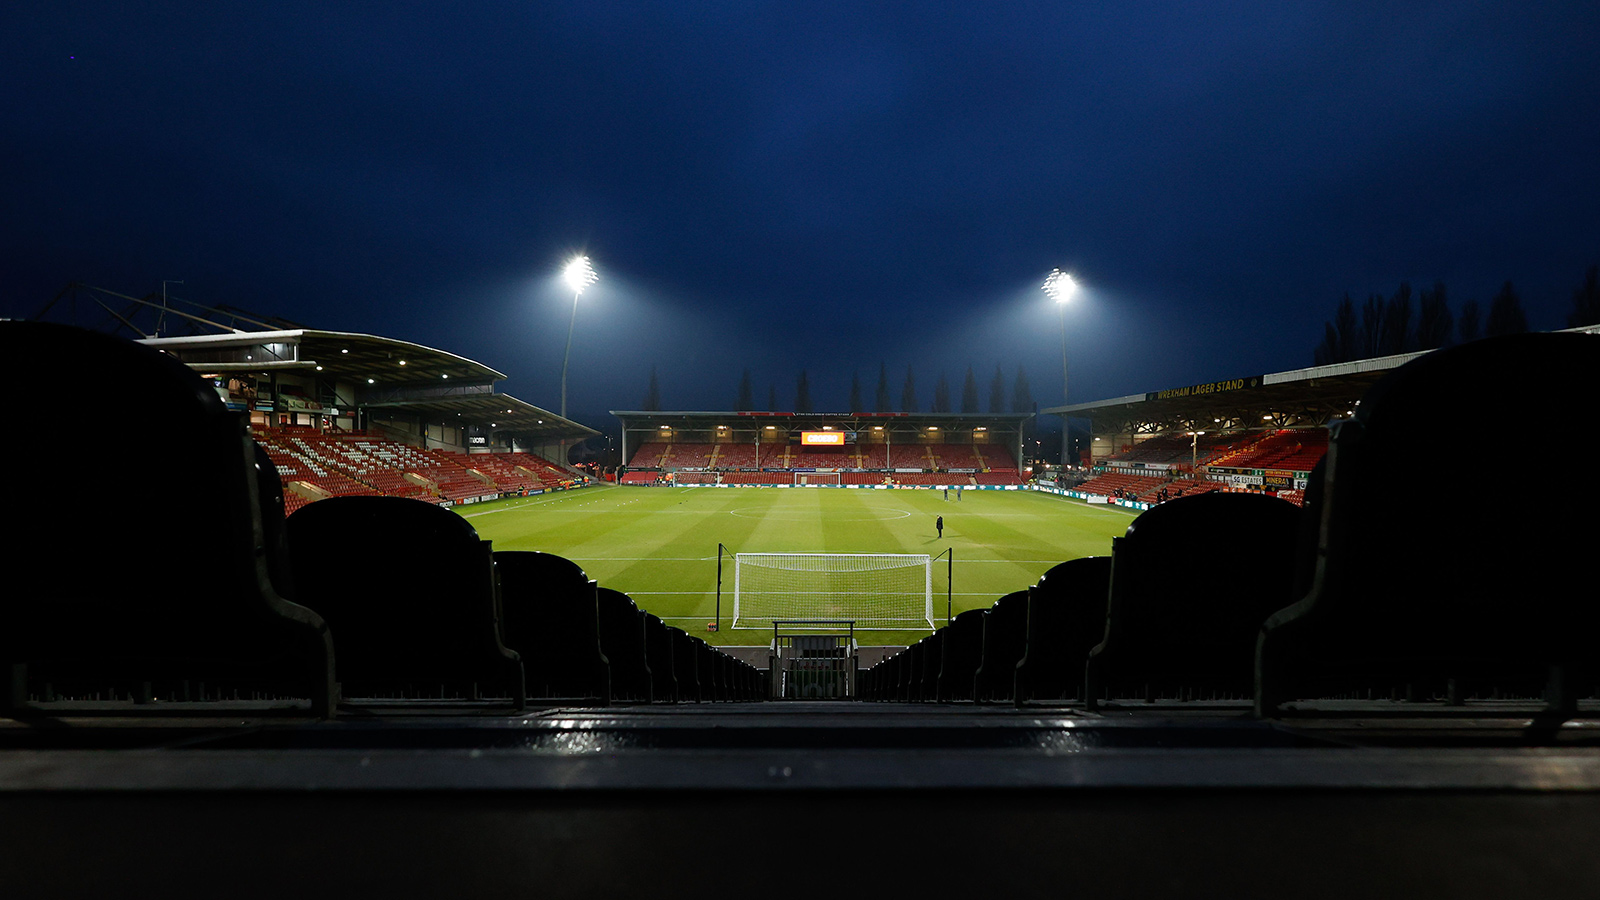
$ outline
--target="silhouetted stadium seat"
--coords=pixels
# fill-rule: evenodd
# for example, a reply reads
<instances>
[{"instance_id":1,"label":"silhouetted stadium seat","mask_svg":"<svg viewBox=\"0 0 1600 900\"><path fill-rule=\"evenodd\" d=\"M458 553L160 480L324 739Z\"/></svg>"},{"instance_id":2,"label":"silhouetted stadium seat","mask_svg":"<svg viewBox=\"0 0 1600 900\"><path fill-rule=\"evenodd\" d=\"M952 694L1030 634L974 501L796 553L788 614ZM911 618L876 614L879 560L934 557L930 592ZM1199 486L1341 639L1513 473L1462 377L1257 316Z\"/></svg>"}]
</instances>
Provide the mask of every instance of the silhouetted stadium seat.
<instances>
[{"instance_id":1,"label":"silhouetted stadium seat","mask_svg":"<svg viewBox=\"0 0 1600 900\"><path fill-rule=\"evenodd\" d=\"M500 611L493 559L488 542L480 540L469 522L449 510L426 502L396 497L335 497L305 506L288 519L287 529L297 600L322 615L331 629L337 654L337 670L344 698L455 699L506 697L519 709L525 704L524 673L517 654L504 646L500 636Z\"/></svg>"},{"instance_id":2,"label":"silhouetted stadium seat","mask_svg":"<svg viewBox=\"0 0 1600 900\"><path fill-rule=\"evenodd\" d=\"M659 618L649 613L643 613L645 628L646 652L652 680L652 699L656 702L676 703L679 699L674 660L674 642L671 629Z\"/></svg>"},{"instance_id":3,"label":"silhouetted stadium seat","mask_svg":"<svg viewBox=\"0 0 1600 900\"><path fill-rule=\"evenodd\" d=\"M63 478L15 477L7 482L6 577L0 600L0 708L22 713L39 701L110 705L128 701L259 700L282 706L291 698L309 700L314 711L328 716L334 704L332 647L322 618L275 592L260 505L276 484L262 472L243 417L227 410L211 385L168 355L118 338L59 325L0 321L0 407L34 435L13 434L2 452L7 473L32 472L33 438L50 440L50 464ZM113 445L83 429L84 403L92 405L95 429L104 435L140 435ZM194 703L184 711L207 712L207 704Z\"/></svg>"},{"instance_id":4,"label":"silhouetted stadium seat","mask_svg":"<svg viewBox=\"0 0 1600 900\"><path fill-rule=\"evenodd\" d=\"M926 648L927 637L914 643L899 655L897 670L897 685L894 699L900 702L910 702L915 701Z\"/></svg>"},{"instance_id":5,"label":"silhouetted stadium seat","mask_svg":"<svg viewBox=\"0 0 1600 900\"><path fill-rule=\"evenodd\" d=\"M1600 336L1555 332L1485 339L1420 357L1387 374L1366 394L1353 419L1334 424L1321 497L1306 500L1322 508L1308 595L1266 622L1258 648L1258 713L1276 714L1288 700L1317 699L1518 697L1546 695L1555 710L1571 712L1578 696L1592 689L1600 611L1592 574L1596 547L1592 517L1600 506L1600 479L1588 454L1600 443L1600 421L1592 414L1600 370ZM1481 428L1449 431L1440 425L1473 423L1514 412L1519 422L1556 426L1551 438L1575 452L1557 491L1523 490L1496 483L1503 450L1485 446ZM1407 501L1423 478L1449 487ZM1453 432L1458 446L1440 445Z\"/></svg>"},{"instance_id":6,"label":"silhouetted stadium seat","mask_svg":"<svg viewBox=\"0 0 1600 900\"><path fill-rule=\"evenodd\" d=\"M613 700L650 702L652 698L652 679L647 656L644 616L631 598L621 592L600 586L597 590L599 628L601 649L610 666L612 694Z\"/></svg>"},{"instance_id":7,"label":"silhouetted stadium seat","mask_svg":"<svg viewBox=\"0 0 1600 900\"><path fill-rule=\"evenodd\" d=\"M969 701L973 699L973 686L975 674L981 661L983 634L983 620L988 610L974 609L955 615L949 624L942 630L944 635L939 671L936 679L933 699L939 702Z\"/></svg>"},{"instance_id":8,"label":"silhouetted stadium seat","mask_svg":"<svg viewBox=\"0 0 1600 900\"><path fill-rule=\"evenodd\" d=\"M531 697L594 700L604 705L611 701L610 666L600 647L597 588L578 565L562 557L534 551L497 551L494 555L502 605L502 633L505 644L522 656Z\"/></svg>"},{"instance_id":9,"label":"silhouetted stadium seat","mask_svg":"<svg viewBox=\"0 0 1600 900\"><path fill-rule=\"evenodd\" d=\"M1016 668L1016 702L1041 701L1070 701L1083 699L1083 676L1089 651L1104 638L1111 563L1110 557L1086 557L1054 565L1028 593L1027 627L1024 653Z\"/></svg>"},{"instance_id":10,"label":"silhouetted stadium seat","mask_svg":"<svg viewBox=\"0 0 1600 900\"><path fill-rule=\"evenodd\" d=\"M980 702L1007 702L1012 700L1015 683L1015 668L1024 651L1027 621L1027 591L1017 591L1002 597L991 606L983 620L981 658L974 676L973 700Z\"/></svg>"},{"instance_id":11,"label":"silhouetted stadium seat","mask_svg":"<svg viewBox=\"0 0 1600 900\"><path fill-rule=\"evenodd\" d=\"M914 678L911 700L915 702L932 702L936 699L938 678L941 667L944 647L945 629L939 629L921 641L924 648Z\"/></svg>"},{"instance_id":12,"label":"silhouetted stadium seat","mask_svg":"<svg viewBox=\"0 0 1600 900\"><path fill-rule=\"evenodd\" d=\"M1086 696L1091 709L1105 699L1236 699L1252 696L1254 644L1262 622L1292 601L1294 553L1301 508L1262 494L1210 493L1173 500L1146 511L1132 523L1124 537L1114 539L1106 627L1103 640L1090 651L1086 673Z\"/></svg>"},{"instance_id":13,"label":"silhouetted stadium seat","mask_svg":"<svg viewBox=\"0 0 1600 900\"><path fill-rule=\"evenodd\" d=\"M704 668L704 662L698 649L704 644L683 630L668 626L674 641L674 670L680 702L697 702L713 700L713 696L708 674Z\"/></svg>"}]
</instances>

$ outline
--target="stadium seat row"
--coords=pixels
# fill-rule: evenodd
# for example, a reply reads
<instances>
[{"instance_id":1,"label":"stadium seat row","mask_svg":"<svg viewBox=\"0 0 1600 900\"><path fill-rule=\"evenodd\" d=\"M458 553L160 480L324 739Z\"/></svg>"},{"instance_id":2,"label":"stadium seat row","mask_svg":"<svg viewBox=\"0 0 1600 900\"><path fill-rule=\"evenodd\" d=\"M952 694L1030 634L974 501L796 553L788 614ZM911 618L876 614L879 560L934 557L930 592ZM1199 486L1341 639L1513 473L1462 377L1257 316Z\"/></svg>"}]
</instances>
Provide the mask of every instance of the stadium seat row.
<instances>
[{"instance_id":1,"label":"stadium seat row","mask_svg":"<svg viewBox=\"0 0 1600 900\"><path fill-rule=\"evenodd\" d=\"M4 549L9 582L0 604L0 710L15 715L107 709L126 713L164 708L195 712L233 712L243 708L333 714L342 699L384 704L523 708L529 697L575 703L753 699L764 695L757 671L638 610L628 597L598 588L574 563L545 553L494 552L462 517L429 502L393 497L333 497L286 515L277 466L203 380L169 355L106 335L44 323L0 322L0 403L14 412L44 396L90 396L94 371L116 371L121 399L96 412L104 434L142 434L110 454L95 440L66 440L55 458L68 471L105 471L106 483L68 491L46 482L22 484L14 500L15 536ZM12 441L5 450L7 464L26 456L22 444Z\"/></svg>"},{"instance_id":2,"label":"stadium seat row","mask_svg":"<svg viewBox=\"0 0 1600 900\"><path fill-rule=\"evenodd\" d=\"M1547 713L1568 716L1593 692L1600 659L1595 640L1600 618L1590 561L1596 531L1586 517L1600 505L1600 478L1587 471L1565 490L1558 506L1576 515L1553 527L1528 507L1541 498L1495 489L1486 458L1465 444L1452 454L1438 448L1439 422L1471 421L1485 409L1516 409L1529 420L1569 422L1579 446L1600 440L1600 420L1587 413L1600 369L1600 336L1560 333L1519 335L1470 343L1419 358L1387 374L1364 398L1355 417L1332 426L1327 456L1314 469L1302 508L1262 495L1215 493L1181 498L1144 512L1113 545L1112 556L1058 564L1030 589L1002 597L989 609L964 612L936 633L861 674L861 696L884 701L1044 702L1136 706L1161 701L1251 703L1257 716L1278 716L1352 706L1369 712L1407 701L1432 701L1442 709L1481 712L1484 706L1544 704ZM1482 485L1484 490L1430 491L1427 484Z\"/></svg>"}]
</instances>

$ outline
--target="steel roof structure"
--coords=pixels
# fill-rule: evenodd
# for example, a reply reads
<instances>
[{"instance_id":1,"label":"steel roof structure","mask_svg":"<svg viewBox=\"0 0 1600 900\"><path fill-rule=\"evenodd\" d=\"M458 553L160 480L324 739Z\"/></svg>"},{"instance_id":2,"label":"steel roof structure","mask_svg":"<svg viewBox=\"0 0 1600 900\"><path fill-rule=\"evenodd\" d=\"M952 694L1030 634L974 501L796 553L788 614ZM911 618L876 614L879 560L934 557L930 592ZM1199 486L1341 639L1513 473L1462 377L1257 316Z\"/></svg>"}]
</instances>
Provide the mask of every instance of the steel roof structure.
<instances>
[{"instance_id":1,"label":"steel roof structure","mask_svg":"<svg viewBox=\"0 0 1600 900\"><path fill-rule=\"evenodd\" d=\"M585 439L600 432L532 404L495 391L494 385L508 376L484 364L450 352L407 341L374 335L307 328L278 318L260 316L231 308L208 307L175 298L135 297L77 283L68 287L35 318L41 318L65 297L83 298L105 311L115 332L130 333L137 342L169 353L206 376L289 373L353 385L357 394L349 400L356 408L409 414L447 425L485 428L511 435L527 443ZM189 332L178 336L165 336L175 329Z\"/></svg>"},{"instance_id":2,"label":"steel roof structure","mask_svg":"<svg viewBox=\"0 0 1600 900\"><path fill-rule=\"evenodd\" d=\"M1040 411L1046 415L1090 419L1093 435L1146 434L1207 429L1315 427L1352 414L1361 397L1387 372L1431 351L1421 351L1259 375L1247 376L1089 402L1052 407ZM1582 333L1600 333L1600 326L1588 326L1566 330Z\"/></svg>"}]
</instances>

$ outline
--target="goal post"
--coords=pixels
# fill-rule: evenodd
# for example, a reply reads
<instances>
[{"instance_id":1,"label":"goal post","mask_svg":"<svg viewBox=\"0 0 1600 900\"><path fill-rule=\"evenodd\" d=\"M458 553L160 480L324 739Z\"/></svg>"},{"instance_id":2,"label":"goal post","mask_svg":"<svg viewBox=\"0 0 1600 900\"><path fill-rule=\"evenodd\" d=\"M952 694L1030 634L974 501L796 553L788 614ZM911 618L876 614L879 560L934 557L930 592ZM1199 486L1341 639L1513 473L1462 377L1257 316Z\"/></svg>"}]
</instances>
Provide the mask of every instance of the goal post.
<instances>
[{"instance_id":1,"label":"goal post","mask_svg":"<svg viewBox=\"0 0 1600 900\"><path fill-rule=\"evenodd\" d=\"M811 619L854 620L856 629L881 630L933 630L932 557L923 554L751 553L735 553L732 628L772 628L774 620Z\"/></svg>"}]
</instances>

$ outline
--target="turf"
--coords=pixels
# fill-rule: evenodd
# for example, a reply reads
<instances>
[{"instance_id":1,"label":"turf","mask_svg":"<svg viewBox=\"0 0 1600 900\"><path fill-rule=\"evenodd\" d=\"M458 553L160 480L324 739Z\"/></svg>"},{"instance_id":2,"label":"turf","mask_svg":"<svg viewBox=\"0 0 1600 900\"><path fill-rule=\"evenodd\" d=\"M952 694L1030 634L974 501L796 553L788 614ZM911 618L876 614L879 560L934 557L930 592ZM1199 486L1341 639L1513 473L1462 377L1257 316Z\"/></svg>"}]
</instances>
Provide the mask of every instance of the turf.
<instances>
[{"instance_id":1,"label":"turf","mask_svg":"<svg viewBox=\"0 0 1600 900\"><path fill-rule=\"evenodd\" d=\"M1055 563L1078 557L1109 554L1111 537L1123 534L1134 515L1128 511L1027 491L963 491L960 502L935 490L751 489L624 487L606 485L547 495L462 507L457 510L498 550L541 550L575 560L598 584L628 593L644 609L715 644L766 644L771 631L727 628L732 608L733 560L725 559L721 631L711 635L705 630L715 613L718 544L733 551L939 554L948 548L955 554L950 576L952 612L986 607L1005 594L1028 587ZM943 625L947 567L941 559L934 570L935 624ZM903 644L920 634L873 631L861 636L862 644ZM936 537L934 521L940 514L946 519L943 538Z\"/></svg>"}]
</instances>

